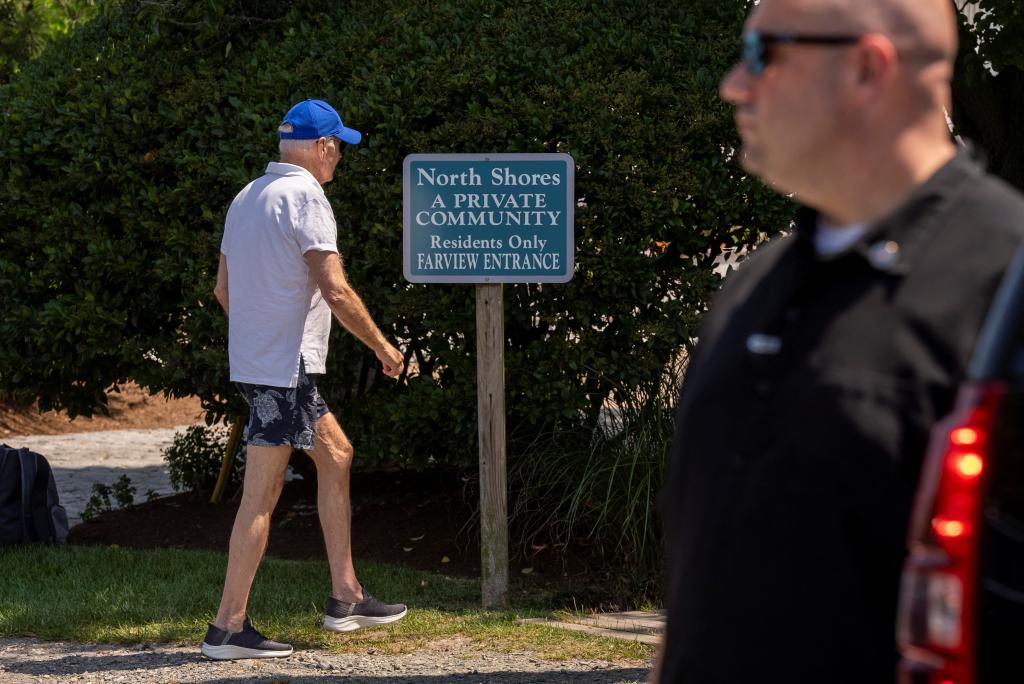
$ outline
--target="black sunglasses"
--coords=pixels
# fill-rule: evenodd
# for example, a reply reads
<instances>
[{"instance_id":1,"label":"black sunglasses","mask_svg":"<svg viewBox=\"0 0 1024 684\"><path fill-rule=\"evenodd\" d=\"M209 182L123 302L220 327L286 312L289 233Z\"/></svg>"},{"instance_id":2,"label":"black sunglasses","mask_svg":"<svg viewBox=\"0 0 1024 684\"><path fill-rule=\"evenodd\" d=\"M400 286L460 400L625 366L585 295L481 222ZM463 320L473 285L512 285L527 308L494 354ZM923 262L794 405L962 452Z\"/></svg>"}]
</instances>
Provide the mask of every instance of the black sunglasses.
<instances>
[{"instance_id":1,"label":"black sunglasses","mask_svg":"<svg viewBox=\"0 0 1024 684\"><path fill-rule=\"evenodd\" d=\"M782 33L776 34L751 31L743 35L742 61L752 76L760 76L770 63L771 59L769 47L776 44L797 44L833 46L854 44L860 40L860 36L786 34Z\"/></svg>"}]
</instances>

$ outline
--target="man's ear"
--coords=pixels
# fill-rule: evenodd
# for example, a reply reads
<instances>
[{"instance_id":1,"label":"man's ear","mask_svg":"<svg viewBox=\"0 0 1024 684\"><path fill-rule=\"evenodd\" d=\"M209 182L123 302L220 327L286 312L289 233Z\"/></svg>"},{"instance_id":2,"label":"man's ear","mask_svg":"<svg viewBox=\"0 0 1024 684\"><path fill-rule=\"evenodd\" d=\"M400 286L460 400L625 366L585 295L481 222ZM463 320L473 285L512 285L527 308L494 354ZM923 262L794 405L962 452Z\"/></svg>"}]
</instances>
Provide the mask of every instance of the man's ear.
<instances>
[{"instance_id":1,"label":"man's ear","mask_svg":"<svg viewBox=\"0 0 1024 684\"><path fill-rule=\"evenodd\" d=\"M899 66L899 54L890 38L884 35L874 33L863 36L853 50L854 66L856 70L854 84L856 91L856 98L860 104L869 104L875 100L890 87L897 77Z\"/></svg>"}]
</instances>

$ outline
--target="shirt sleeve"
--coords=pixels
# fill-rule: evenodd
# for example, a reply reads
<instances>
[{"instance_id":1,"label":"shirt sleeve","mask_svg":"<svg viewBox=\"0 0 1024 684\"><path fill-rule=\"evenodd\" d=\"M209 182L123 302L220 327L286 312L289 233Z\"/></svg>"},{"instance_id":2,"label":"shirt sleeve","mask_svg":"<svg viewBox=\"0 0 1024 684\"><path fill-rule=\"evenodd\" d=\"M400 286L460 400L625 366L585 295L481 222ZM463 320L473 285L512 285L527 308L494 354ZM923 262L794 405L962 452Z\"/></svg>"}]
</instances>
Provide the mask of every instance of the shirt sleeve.
<instances>
[{"instance_id":1,"label":"shirt sleeve","mask_svg":"<svg viewBox=\"0 0 1024 684\"><path fill-rule=\"evenodd\" d=\"M312 198L304 206L299 214L295 229L296 239L302 254L312 250L321 251L338 252L337 243L337 228L332 208L326 198Z\"/></svg>"},{"instance_id":2,"label":"shirt sleeve","mask_svg":"<svg viewBox=\"0 0 1024 684\"><path fill-rule=\"evenodd\" d=\"M233 202L228 211L225 219L220 247L220 253L228 257L229 253L228 237L229 231L229 227L232 217L232 212L234 208L234 204Z\"/></svg>"}]
</instances>

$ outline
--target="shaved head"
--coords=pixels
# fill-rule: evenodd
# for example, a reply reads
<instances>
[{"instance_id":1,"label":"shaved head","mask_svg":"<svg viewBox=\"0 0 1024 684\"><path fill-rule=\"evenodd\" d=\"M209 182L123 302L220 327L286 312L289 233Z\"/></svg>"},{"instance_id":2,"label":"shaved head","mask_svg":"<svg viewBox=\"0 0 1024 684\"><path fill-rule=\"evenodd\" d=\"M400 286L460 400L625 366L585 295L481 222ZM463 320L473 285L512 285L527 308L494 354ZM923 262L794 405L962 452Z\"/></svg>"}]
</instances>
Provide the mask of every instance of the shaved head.
<instances>
[{"instance_id":1,"label":"shaved head","mask_svg":"<svg viewBox=\"0 0 1024 684\"><path fill-rule=\"evenodd\" d=\"M958 39L956 18L953 3L948 0L793 0L785 3L788 11L819 28L859 34L878 33L888 36L899 50L910 60L932 61L944 59L950 63L955 59Z\"/></svg>"},{"instance_id":2,"label":"shaved head","mask_svg":"<svg viewBox=\"0 0 1024 684\"><path fill-rule=\"evenodd\" d=\"M958 39L957 14L951 0L758 0L744 27L752 48L723 79L719 94L734 107L742 145L741 163L747 171L767 181L780 192L791 194L842 222L863 222L884 215L906 190L923 181L956 153L945 115L952 107L951 83Z\"/></svg>"}]
</instances>

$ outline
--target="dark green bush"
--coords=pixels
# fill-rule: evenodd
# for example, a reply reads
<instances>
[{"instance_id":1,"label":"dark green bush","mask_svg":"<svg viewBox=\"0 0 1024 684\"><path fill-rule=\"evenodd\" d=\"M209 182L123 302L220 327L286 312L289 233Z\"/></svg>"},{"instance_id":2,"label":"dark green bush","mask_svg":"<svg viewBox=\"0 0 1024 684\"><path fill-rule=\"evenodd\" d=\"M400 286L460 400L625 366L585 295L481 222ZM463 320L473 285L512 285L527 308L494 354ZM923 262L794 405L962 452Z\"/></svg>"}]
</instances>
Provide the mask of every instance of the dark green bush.
<instances>
[{"instance_id":1,"label":"dark green bush","mask_svg":"<svg viewBox=\"0 0 1024 684\"><path fill-rule=\"evenodd\" d=\"M176 432L172 445L165 449L163 453L172 487L178 492L185 491L200 493L212 492L218 479L227 445L228 431L221 427L209 427L198 425L189 426L184 432ZM235 487L241 484L244 476L245 451L244 444L235 455L227 486Z\"/></svg>"},{"instance_id":2,"label":"dark green bush","mask_svg":"<svg viewBox=\"0 0 1024 684\"><path fill-rule=\"evenodd\" d=\"M323 390L366 461L474 463L476 457L474 292L472 286L408 285L401 276L401 164L411 152L568 152L576 161L576 273L570 284L505 287L509 433L522 441L595 420L604 399L657 378L667 360L689 343L718 279L709 266L722 247L744 244L786 225L791 207L738 169L732 156L737 143L730 112L716 97L717 80L735 58L747 0L697 0L690 2L549 0L514 3L466 2L288 3L194 0L157 3L129 0L103 6L96 19L25 67L19 79L0 89L0 226L0 336L0 391L85 414L101 406L109 384L131 378L155 392L201 396L210 420L245 411L228 380L225 318L211 295L224 213L234 194L276 155L276 125L292 102L318 96L336 104L345 121L367 135L329 188L349 275L386 333L396 337L420 371L395 383L382 377L373 355L336 326Z\"/></svg>"},{"instance_id":3,"label":"dark green bush","mask_svg":"<svg viewBox=\"0 0 1024 684\"><path fill-rule=\"evenodd\" d=\"M137 489L131 482L129 476L123 474L111 485L100 483L94 483L92 487L92 493L81 514L82 521L89 521L102 513L111 511L117 508L125 508L134 504L134 499ZM153 494L152 490L147 494Z\"/></svg>"},{"instance_id":4,"label":"dark green bush","mask_svg":"<svg viewBox=\"0 0 1024 684\"><path fill-rule=\"evenodd\" d=\"M618 393L618 403L606 407L597 425L581 424L540 439L516 459L509 475L512 506L509 514L520 537L514 540L525 552L536 540L564 544L583 542L597 549L607 565L615 567L620 591L634 599L657 597L662 589L661 570L663 566L662 527L656 504L667 468L678 389L684 370L684 358L677 357L656 380Z\"/></svg>"},{"instance_id":5,"label":"dark green bush","mask_svg":"<svg viewBox=\"0 0 1024 684\"><path fill-rule=\"evenodd\" d=\"M1024 191L1024 129L1019 124L1024 97L1024 48L1020 39L1024 28L1024 5L1018 0L982 0L970 3L955 0L958 6L976 6L976 13L960 13L961 49L958 56L953 85L953 117L956 133L978 145L985 154L991 170Z\"/></svg>"},{"instance_id":6,"label":"dark green bush","mask_svg":"<svg viewBox=\"0 0 1024 684\"><path fill-rule=\"evenodd\" d=\"M36 55L48 44L65 36L78 25L89 19L94 12L97 4L95 0L0 0L0 84L8 81L20 70L20 65Z\"/></svg>"}]
</instances>

